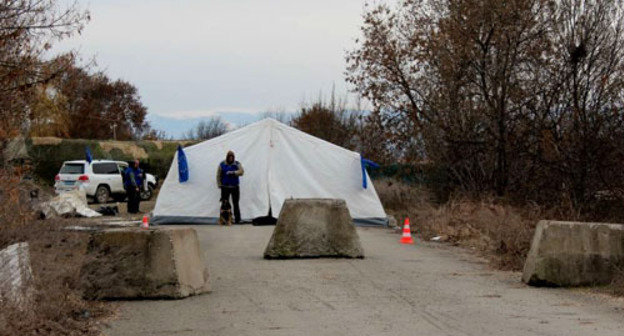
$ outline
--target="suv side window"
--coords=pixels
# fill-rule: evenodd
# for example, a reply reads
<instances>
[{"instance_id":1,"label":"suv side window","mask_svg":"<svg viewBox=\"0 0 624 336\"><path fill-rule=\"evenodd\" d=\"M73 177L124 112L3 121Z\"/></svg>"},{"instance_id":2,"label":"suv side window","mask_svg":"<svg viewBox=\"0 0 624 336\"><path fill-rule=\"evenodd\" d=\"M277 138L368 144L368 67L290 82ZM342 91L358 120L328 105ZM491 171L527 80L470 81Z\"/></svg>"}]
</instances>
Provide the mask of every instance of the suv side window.
<instances>
[{"instance_id":1,"label":"suv side window","mask_svg":"<svg viewBox=\"0 0 624 336\"><path fill-rule=\"evenodd\" d=\"M113 174L119 174L119 172L116 164L114 163L95 163L92 168L94 174L108 174L106 175Z\"/></svg>"}]
</instances>

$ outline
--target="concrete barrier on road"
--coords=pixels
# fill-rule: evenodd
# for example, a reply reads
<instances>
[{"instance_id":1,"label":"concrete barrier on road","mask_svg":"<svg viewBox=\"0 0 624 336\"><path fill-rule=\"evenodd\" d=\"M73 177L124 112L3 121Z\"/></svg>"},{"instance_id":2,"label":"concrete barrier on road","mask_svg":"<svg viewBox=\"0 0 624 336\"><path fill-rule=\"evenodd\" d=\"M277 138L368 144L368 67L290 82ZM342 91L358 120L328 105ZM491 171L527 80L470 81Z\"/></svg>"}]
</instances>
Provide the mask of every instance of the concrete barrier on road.
<instances>
[{"instance_id":1,"label":"concrete barrier on road","mask_svg":"<svg viewBox=\"0 0 624 336\"><path fill-rule=\"evenodd\" d=\"M202 256L196 232L191 228L173 228L142 230L135 228L124 228L120 229L110 229L92 233L88 247L86 261L81 270L81 283L85 298L92 299L174 298L181 298L206 292L208 291L208 272Z\"/></svg>"},{"instance_id":2,"label":"concrete barrier on road","mask_svg":"<svg viewBox=\"0 0 624 336\"><path fill-rule=\"evenodd\" d=\"M364 256L358 235L344 200L332 199L292 199L284 201L275 229L263 256L268 259L330 257L363 258Z\"/></svg>"},{"instance_id":3,"label":"concrete barrier on road","mask_svg":"<svg viewBox=\"0 0 624 336\"><path fill-rule=\"evenodd\" d=\"M610 283L617 268L624 266L624 225L614 224L549 221L540 221L537 226L529 254L525 263L522 281L528 284L538 286L576 286L602 284Z\"/></svg>"},{"instance_id":4,"label":"concrete barrier on road","mask_svg":"<svg viewBox=\"0 0 624 336\"><path fill-rule=\"evenodd\" d=\"M4 249L0 250L0 305L10 304L21 309L25 309L33 302L34 287L33 274L30 261L30 256L29 245L26 241L8 246Z\"/></svg>"}]
</instances>

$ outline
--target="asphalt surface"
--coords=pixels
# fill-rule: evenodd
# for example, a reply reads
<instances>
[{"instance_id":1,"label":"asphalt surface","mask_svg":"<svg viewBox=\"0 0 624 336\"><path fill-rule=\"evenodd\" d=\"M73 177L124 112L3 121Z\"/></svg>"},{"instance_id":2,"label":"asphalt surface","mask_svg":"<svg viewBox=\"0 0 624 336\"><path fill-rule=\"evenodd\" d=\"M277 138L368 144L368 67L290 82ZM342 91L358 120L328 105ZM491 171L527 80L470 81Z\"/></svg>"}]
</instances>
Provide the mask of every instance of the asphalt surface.
<instances>
[{"instance_id":1,"label":"asphalt surface","mask_svg":"<svg viewBox=\"0 0 624 336\"><path fill-rule=\"evenodd\" d=\"M231 227L203 226L196 227L210 272L211 293L174 301L131 301L122 303L120 317L103 331L110 336L133 335L359 335L479 335L537 335L568 336L581 335L624 336L624 304L622 300L588 294L581 290L533 288L520 284L520 273L491 271L483 261L462 249L431 243L411 245L399 245L400 236L386 229L358 228L366 256L364 260L331 259L279 260L263 260L262 255L274 227L255 227L247 225Z\"/></svg>"}]
</instances>

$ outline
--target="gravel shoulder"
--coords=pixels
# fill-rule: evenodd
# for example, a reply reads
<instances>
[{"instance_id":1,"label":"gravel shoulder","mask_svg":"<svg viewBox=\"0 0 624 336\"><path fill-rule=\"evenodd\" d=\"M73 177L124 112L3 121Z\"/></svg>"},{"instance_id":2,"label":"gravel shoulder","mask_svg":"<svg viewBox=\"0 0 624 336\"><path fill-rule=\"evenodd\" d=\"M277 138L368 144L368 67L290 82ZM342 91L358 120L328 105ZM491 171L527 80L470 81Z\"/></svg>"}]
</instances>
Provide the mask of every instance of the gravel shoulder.
<instances>
[{"instance_id":1,"label":"gravel shoulder","mask_svg":"<svg viewBox=\"0 0 624 336\"><path fill-rule=\"evenodd\" d=\"M274 227L255 227L247 225L230 227L195 226L210 270L211 293L176 301L138 301L122 302L121 317L103 331L110 336L133 335L431 335L538 335L567 336L582 335L621 336L624 332L624 300L592 295L582 290L575 290L528 287L519 282L520 273L492 271L483 260L462 249L417 241L416 245L402 245L398 243L399 235L382 228L358 228L366 256L364 260L333 259L280 260L263 260L262 255Z\"/></svg>"}]
</instances>

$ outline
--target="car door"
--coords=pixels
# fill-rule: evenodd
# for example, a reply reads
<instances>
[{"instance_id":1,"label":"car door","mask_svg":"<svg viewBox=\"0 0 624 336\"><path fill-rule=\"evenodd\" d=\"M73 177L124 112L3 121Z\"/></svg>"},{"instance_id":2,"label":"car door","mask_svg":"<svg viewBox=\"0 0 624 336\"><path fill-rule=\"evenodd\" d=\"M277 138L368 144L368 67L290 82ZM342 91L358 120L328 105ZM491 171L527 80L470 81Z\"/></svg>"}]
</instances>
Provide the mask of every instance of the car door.
<instances>
[{"instance_id":1,"label":"car door","mask_svg":"<svg viewBox=\"0 0 624 336\"><path fill-rule=\"evenodd\" d=\"M93 173L97 176L98 184L106 184L109 188L112 193L119 193L120 191L121 180L116 163L112 162L101 162L93 164Z\"/></svg>"},{"instance_id":2,"label":"car door","mask_svg":"<svg viewBox=\"0 0 624 336\"><path fill-rule=\"evenodd\" d=\"M105 164L106 170L107 180L109 181L109 185L113 193L119 193L123 192L123 186L122 177L119 172L119 169L116 162L108 162Z\"/></svg>"}]
</instances>

